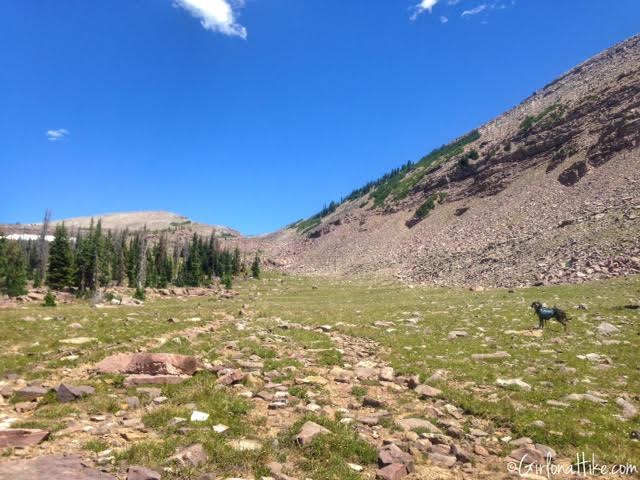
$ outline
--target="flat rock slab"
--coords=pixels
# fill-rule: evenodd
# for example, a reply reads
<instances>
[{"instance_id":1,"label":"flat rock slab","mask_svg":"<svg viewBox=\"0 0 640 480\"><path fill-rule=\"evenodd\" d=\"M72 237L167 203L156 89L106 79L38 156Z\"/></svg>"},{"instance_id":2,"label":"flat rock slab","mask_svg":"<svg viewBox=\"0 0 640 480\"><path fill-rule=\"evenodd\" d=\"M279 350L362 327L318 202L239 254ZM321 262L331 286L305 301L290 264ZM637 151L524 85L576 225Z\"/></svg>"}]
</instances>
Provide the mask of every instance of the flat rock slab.
<instances>
[{"instance_id":1,"label":"flat rock slab","mask_svg":"<svg viewBox=\"0 0 640 480\"><path fill-rule=\"evenodd\" d=\"M45 395L48 393L49 389L37 386L27 386L15 392L16 397L21 400L28 401L36 400L36 399Z\"/></svg>"},{"instance_id":2,"label":"flat rock slab","mask_svg":"<svg viewBox=\"0 0 640 480\"><path fill-rule=\"evenodd\" d=\"M184 382L192 377L188 375L146 375L142 374L140 375L129 375L124 379L123 384L126 387L130 387L153 384L159 385L178 384Z\"/></svg>"},{"instance_id":3,"label":"flat rock slab","mask_svg":"<svg viewBox=\"0 0 640 480\"><path fill-rule=\"evenodd\" d=\"M23 447L35 445L41 442L49 436L50 432L46 430L34 429L8 429L4 430L0 430L0 447Z\"/></svg>"},{"instance_id":4,"label":"flat rock slab","mask_svg":"<svg viewBox=\"0 0 640 480\"><path fill-rule=\"evenodd\" d=\"M110 356L104 359L96 365L96 370L100 373L144 374L151 375L193 375L199 367L199 363L196 357L187 355L183 355L162 353L137 353L133 354L118 354Z\"/></svg>"},{"instance_id":5,"label":"flat rock slab","mask_svg":"<svg viewBox=\"0 0 640 480\"><path fill-rule=\"evenodd\" d=\"M49 455L26 460L15 460L4 463L0 463L0 480L32 480L37 479L92 480L118 480L114 476L83 465L80 458L72 456L54 455Z\"/></svg>"}]
</instances>

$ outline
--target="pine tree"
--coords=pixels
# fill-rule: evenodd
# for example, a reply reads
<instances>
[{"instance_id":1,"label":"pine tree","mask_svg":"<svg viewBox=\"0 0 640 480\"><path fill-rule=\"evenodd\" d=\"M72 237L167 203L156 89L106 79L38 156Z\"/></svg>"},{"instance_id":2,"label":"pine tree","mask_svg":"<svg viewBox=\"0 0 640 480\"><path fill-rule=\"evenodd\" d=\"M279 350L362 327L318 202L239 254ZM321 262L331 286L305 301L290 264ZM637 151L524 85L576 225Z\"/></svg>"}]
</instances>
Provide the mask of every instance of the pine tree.
<instances>
[{"instance_id":1,"label":"pine tree","mask_svg":"<svg viewBox=\"0 0 640 480\"><path fill-rule=\"evenodd\" d=\"M222 281L226 289L229 290L232 288L232 277L230 273L225 273L222 278Z\"/></svg>"},{"instance_id":2,"label":"pine tree","mask_svg":"<svg viewBox=\"0 0 640 480\"><path fill-rule=\"evenodd\" d=\"M240 250L237 246L234 250L232 262L232 274L237 276L240 272L241 268L241 254Z\"/></svg>"},{"instance_id":3,"label":"pine tree","mask_svg":"<svg viewBox=\"0 0 640 480\"><path fill-rule=\"evenodd\" d=\"M49 266L46 281L48 286L55 290L60 290L73 284L73 256L67 231L64 224L56 226L54 239L51 243L49 250Z\"/></svg>"},{"instance_id":4,"label":"pine tree","mask_svg":"<svg viewBox=\"0 0 640 480\"><path fill-rule=\"evenodd\" d=\"M10 242L7 247L5 255L6 260L4 268L5 278L5 285L6 293L11 297L23 295L27 293L26 259L23 251L16 242Z\"/></svg>"},{"instance_id":5,"label":"pine tree","mask_svg":"<svg viewBox=\"0 0 640 480\"><path fill-rule=\"evenodd\" d=\"M258 254L259 253L256 253L253 261L251 267L252 274L253 278L258 279L260 278L260 272L261 274L260 267L260 260Z\"/></svg>"}]
</instances>

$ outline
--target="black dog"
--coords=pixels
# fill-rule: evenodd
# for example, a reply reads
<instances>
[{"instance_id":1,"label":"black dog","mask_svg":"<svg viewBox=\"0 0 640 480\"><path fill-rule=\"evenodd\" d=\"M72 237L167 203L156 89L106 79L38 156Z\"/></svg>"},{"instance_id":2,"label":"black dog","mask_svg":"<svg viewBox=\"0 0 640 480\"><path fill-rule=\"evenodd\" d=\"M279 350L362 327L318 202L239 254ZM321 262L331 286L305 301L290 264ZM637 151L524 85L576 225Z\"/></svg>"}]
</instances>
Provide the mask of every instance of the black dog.
<instances>
[{"instance_id":1,"label":"black dog","mask_svg":"<svg viewBox=\"0 0 640 480\"><path fill-rule=\"evenodd\" d=\"M531 304L532 309L533 308L539 319L539 328L543 330L545 322L551 319L555 318L559 323L563 325L566 332L567 328L567 323L569 319L564 311L556 307L555 306L551 308L547 307L543 307L541 303L536 301Z\"/></svg>"}]
</instances>

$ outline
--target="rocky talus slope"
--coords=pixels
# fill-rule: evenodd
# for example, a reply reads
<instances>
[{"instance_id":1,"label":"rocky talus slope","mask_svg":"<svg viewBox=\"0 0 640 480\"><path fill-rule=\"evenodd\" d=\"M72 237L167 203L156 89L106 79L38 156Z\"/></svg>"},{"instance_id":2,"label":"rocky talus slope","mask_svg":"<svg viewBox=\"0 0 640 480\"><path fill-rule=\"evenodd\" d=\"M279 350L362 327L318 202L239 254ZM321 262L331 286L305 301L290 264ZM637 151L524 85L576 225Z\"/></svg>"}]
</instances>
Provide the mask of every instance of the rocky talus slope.
<instances>
[{"instance_id":1,"label":"rocky talus slope","mask_svg":"<svg viewBox=\"0 0 640 480\"><path fill-rule=\"evenodd\" d=\"M295 226L262 238L241 240L249 248L261 248L275 264L291 272L350 275L392 274L409 280L448 284L512 286L522 284L571 282L640 272L640 44L638 35L590 59L533 94L521 104L444 149L424 158L415 168L343 204L307 229ZM433 208L421 217L415 211L431 198Z\"/></svg>"}]
</instances>

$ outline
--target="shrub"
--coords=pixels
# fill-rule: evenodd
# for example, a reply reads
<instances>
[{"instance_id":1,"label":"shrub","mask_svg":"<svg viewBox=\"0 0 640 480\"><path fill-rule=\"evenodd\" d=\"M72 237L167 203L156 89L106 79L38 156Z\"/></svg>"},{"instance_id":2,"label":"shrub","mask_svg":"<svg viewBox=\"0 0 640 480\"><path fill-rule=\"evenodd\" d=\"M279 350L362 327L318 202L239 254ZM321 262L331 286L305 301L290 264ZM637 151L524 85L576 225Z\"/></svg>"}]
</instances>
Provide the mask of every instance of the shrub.
<instances>
[{"instance_id":1,"label":"shrub","mask_svg":"<svg viewBox=\"0 0 640 480\"><path fill-rule=\"evenodd\" d=\"M414 217L418 220L420 220L424 218L428 215L430 211L434 209L437 204L442 203L446 197L446 193L442 192L438 192L429 196L425 202L419 206L415 213Z\"/></svg>"},{"instance_id":2,"label":"shrub","mask_svg":"<svg viewBox=\"0 0 640 480\"><path fill-rule=\"evenodd\" d=\"M54 294L50 291L48 291L44 298L44 300L42 305L46 307L56 307L56 298Z\"/></svg>"}]
</instances>

